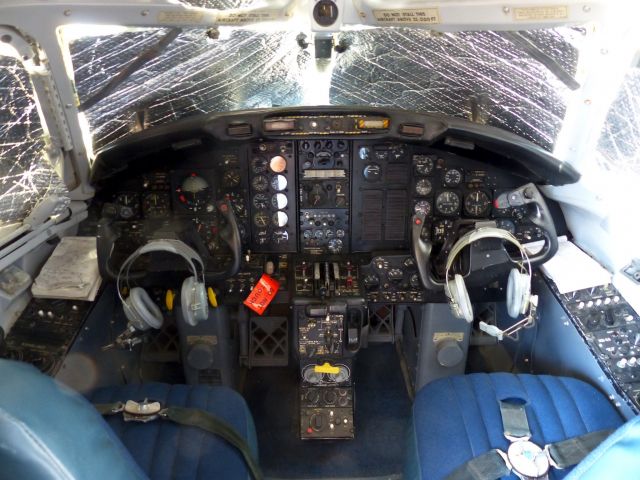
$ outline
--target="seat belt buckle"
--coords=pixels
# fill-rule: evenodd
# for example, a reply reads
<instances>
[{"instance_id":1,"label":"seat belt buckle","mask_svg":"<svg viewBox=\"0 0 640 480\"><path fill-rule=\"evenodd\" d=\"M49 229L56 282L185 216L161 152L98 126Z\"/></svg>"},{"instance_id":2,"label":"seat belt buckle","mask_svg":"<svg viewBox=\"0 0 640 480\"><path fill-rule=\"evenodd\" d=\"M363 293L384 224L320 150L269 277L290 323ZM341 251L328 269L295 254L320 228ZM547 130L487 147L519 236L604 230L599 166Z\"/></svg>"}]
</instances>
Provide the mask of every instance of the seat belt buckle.
<instances>
[{"instance_id":1,"label":"seat belt buckle","mask_svg":"<svg viewBox=\"0 0 640 480\"><path fill-rule=\"evenodd\" d=\"M507 451L505 462L515 475L524 480L543 479L548 479L548 475L551 465L547 452L537 445L529 440L522 439L511 443Z\"/></svg>"},{"instance_id":2,"label":"seat belt buckle","mask_svg":"<svg viewBox=\"0 0 640 480\"><path fill-rule=\"evenodd\" d=\"M146 398L143 402L138 402L131 400L127 400L122 409L124 421L127 422L132 422L130 421L145 423L158 419L162 415L163 411L161 403L156 401L150 403Z\"/></svg>"}]
</instances>

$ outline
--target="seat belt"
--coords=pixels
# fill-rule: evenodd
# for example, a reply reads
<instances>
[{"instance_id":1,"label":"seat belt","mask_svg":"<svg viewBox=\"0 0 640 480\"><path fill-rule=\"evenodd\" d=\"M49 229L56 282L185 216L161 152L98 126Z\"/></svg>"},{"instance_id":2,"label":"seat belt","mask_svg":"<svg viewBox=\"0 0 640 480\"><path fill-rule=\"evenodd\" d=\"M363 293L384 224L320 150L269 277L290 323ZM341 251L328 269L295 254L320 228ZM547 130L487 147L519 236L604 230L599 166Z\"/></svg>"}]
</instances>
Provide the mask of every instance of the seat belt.
<instances>
[{"instance_id":1,"label":"seat belt","mask_svg":"<svg viewBox=\"0 0 640 480\"><path fill-rule=\"evenodd\" d=\"M513 473L523 480L539 480L548 479L548 472L550 468L563 469L577 464L611 434L614 430L604 430L592 432L565 440L549 444L542 448L530 441L531 435L524 404L505 401L499 401L500 410L502 418L504 435L511 443L506 453L496 448L470 460L455 470L448 476L446 480L495 480Z\"/></svg>"},{"instance_id":2,"label":"seat belt","mask_svg":"<svg viewBox=\"0 0 640 480\"><path fill-rule=\"evenodd\" d=\"M196 427L218 436L237 449L242 456L254 480L263 480L263 474L248 445L242 436L230 425L225 421L203 410L191 408L177 407L164 407L158 402L137 402L129 400L125 403L120 402L108 404L93 404L97 411L104 416L115 415L122 412L125 421L134 421L145 423L158 419L163 419L171 421L180 425Z\"/></svg>"}]
</instances>

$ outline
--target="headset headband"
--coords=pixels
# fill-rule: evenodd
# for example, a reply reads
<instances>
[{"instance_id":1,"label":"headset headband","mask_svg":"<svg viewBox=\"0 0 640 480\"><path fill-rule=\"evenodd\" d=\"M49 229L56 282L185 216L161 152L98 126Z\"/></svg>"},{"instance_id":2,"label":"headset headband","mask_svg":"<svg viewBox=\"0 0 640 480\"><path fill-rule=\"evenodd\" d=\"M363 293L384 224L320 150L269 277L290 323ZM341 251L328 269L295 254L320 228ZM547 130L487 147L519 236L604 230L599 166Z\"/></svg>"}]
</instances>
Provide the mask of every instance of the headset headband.
<instances>
[{"instance_id":1,"label":"headset headband","mask_svg":"<svg viewBox=\"0 0 640 480\"><path fill-rule=\"evenodd\" d=\"M120 299L123 301L120 291L120 280L123 272L126 268L126 275L127 279L131 265L142 255L153 252L167 252L176 254L186 260L195 279L198 275L196 268L195 263L199 263L202 273L202 282L204 285L205 277L204 264L199 254L192 248L180 240L170 239L160 239L151 241L140 247L131 254L122 264L119 271L116 285Z\"/></svg>"},{"instance_id":2,"label":"headset headband","mask_svg":"<svg viewBox=\"0 0 640 480\"><path fill-rule=\"evenodd\" d=\"M476 241L487 238L496 238L507 241L516 246L520 253L523 261L518 264L523 271L527 270L531 278L532 271L530 262L524 246L519 242L515 236L506 230L493 227L480 227L469 232L459 238L452 248L447 258L445 273L445 287L448 292L448 296L451 297L451 292L449 286L449 272L456 258L465 247ZM527 268L525 269L525 264L526 262Z\"/></svg>"}]
</instances>

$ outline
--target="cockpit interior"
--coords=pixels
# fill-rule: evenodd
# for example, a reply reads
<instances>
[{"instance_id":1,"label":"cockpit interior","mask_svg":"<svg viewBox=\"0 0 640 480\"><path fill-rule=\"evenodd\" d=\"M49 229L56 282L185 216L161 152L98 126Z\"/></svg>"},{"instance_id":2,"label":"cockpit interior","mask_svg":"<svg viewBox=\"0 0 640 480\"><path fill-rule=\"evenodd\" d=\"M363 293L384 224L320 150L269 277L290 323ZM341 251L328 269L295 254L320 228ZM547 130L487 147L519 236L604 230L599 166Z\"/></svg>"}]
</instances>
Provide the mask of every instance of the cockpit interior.
<instances>
[{"instance_id":1,"label":"cockpit interior","mask_svg":"<svg viewBox=\"0 0 640 480\"><path fill-rule=\"evenodd\" d=\"M640 460L640 253L631 239L638 223L634 203L593 203L622 197L637 183L639 142L635 135L635 162L601 171L580 162L597 131L581 112L591 105L568 95L598 84L597 70L583 83L579 55L542 48L528 32L569 26L571 35L592 35L576 27L601 14L605 2L553 6L507 2L487 17L460 10L462 2L403 2L398 8L375 1L268 2L266 7L159 1L145 2L60 1L0 4L0 92L8 111L0 115L0 435L0 479L234 479L452 480L637 478ZM223 57L228 103L216 110L186 108L184 115L169 116L223 86L189 81L208 54L189 43L205 24L208 44L248 41L247 25L293 16L291 4L307 12L314 38L298 35L290 48L306 49L317 76L331 76L331 95L353 74L353 59L339 63L350 50L373 48L366 62L383 62L385 44L358 43L358 35L410 35L413 28L426 28L435 41L451 42L468 30L500 31L497 52L511 41L552 77L555 90L567 89L566 108L550 116L574 128L562 138L542 142L543 117L531 115L514 127L515 107L485 116L477 112L492 102L474 95L469 116L383 100L398 87L405 98L424 87L410 82L361 85L379 100L306 104L298 100L264 105L261 92L232 108L240 66L229 45ZM623 117L640 132L638 95L621 102L600 102L601 120ZM267 79L268 61L260 56L250 74L276 92L290 87L288 78ZM65 29L39 34L37 26L96 24L80 44ZM459 79L438 80L433 76L428 94L447 99ZM340 43L339 30L351 22L370 27ZM544 88L531 76L522 112ZM467 73L490 79L499 66L487 61L483 70ZM92 60L122 55L122 69ZM19 103L19 79L35 92ZM163 56L174 47L182 73ZM509 75L493 78L499 92L509 85ZM99 29L117 24L116 42ZM437 70L426 55L410 61ZM40 130L30 128L33 115L44 120ZM475 49L489 49L487 37L480 36ZM169 73L161 87L154 67ZM501 59L525 71L510 54ZM300 74L311 90L322 87ZM34 20L33 8L51 19ZM148 94L158 103L135 102ZM125 106L134 113L117 117ZM91 87L82 79L99 78Z\"/></svg>"}]
</instances>

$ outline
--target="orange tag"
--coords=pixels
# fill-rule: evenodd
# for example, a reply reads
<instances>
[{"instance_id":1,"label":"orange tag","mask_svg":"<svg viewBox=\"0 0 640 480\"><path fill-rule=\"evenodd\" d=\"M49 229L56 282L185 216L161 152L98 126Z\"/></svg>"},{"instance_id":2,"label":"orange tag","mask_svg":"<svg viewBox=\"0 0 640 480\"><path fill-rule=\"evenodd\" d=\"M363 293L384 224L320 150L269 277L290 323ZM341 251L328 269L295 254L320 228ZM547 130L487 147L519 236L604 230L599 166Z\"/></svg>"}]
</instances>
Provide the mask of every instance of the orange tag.
<instances>
[{"instance_id":1,"label":"orange tag","mask_svg":"<svg viewBox=\"0 0 640 480\"><path fill-rule=\"evenodd\" d=\"M279 282L264 273L243 303L249 308L260 315L262 315L267 307L275 296L279 288Z\"/></svg>"}]
</instances>

